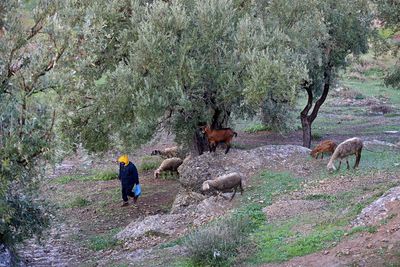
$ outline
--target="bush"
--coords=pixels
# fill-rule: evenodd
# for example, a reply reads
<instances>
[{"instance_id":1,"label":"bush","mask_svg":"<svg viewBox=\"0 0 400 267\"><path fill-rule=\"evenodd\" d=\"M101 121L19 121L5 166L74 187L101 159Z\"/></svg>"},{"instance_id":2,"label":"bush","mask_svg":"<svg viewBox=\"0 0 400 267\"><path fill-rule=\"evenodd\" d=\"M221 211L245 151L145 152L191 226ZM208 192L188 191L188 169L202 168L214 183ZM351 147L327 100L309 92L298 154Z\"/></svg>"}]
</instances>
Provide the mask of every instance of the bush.
<instances>
[{"instance_id":1,"label":"bush","mask_svg":"<svg viewBox=\"0 0 400 267\"><path fill-rule=\"evenodd\" d=\"M223 221L218 221L205 228L196 231L189 235L184 242L188 250L188 255L190 259L195 265L206 266L231 266L238 252L239 247L246 243L250 226L250 222L244 218L237 216Z\"/></svg>"}]
</instances>

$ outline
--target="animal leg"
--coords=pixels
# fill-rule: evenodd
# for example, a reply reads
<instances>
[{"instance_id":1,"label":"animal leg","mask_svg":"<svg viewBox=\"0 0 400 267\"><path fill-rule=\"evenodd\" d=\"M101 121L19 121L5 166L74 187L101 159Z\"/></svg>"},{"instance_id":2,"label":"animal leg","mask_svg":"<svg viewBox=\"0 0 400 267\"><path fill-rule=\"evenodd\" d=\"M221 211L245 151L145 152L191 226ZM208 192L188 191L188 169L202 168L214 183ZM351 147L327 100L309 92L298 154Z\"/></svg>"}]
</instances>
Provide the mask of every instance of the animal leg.
<instances>
[{"instance_id":1,"label":"animal leg","mask_svg":"<svg viewBox=\"0 0 400 267\"><path fill-rule=\"evenodd\" d=\"M236 193L237 187L238 186L234 187L234 192L231 198L230 199L231 202Z\"/></svg>"},{"instance_id":2,"label":"animal leg","mask_svg":"<svg viewBox=\"0 0 400 267\"><path fill-rule=\"evenodd\" d=\"M339 160L339 163L338 170L340 170L341 164L341 160Z\"/></svg>"},{"instance_id":3,"label":"animal leg","mask_svg":"<svg viewBox=\"0 0 400 267\"><path fill-rule=\"evenodd\" d=\"M357 151L356 156L356 161L354 167L354 169L357 168L360 162L361 156L361 149Z\"/></svg>"},{"instance_id":4,"label":"animal leg","mask_svg":"<svg viewBox=\"0 0 400 267\"><path fill-rule=\"evenodd\" d=\"M240 182L239 186L240 188L241 194L242 196L243 192L242 182Z\"/></svg>"},{"instance_id":5,"label":"animal leg","mask_svg":"<svg viewBox=\"0 0 400 267\"><path fill-rule=\"evenodd\" d=\"M346 157L347 169L348 171L350 168L349 163L347 158Z\"/></svg>"},{"instance_id":6,"label":"animal leg","mask_svg":"<svg viewBox=\"0 0 400 267\"><path fill-rule=\"evenodd\" d=\"M321 159L323 159L323 155L325 154L321 153Z\"/></svg>"},{"instance_id":7,"label":"animal leg","mask_svg":"<svg viewBox=\"0 0 400 267\"><path fill-rule=\"evenodd\" d=\"M226 149L225 154L227 154L229 152L230 148L230 144L228 143L226 143Z\"/></svg>"}]
</instances>

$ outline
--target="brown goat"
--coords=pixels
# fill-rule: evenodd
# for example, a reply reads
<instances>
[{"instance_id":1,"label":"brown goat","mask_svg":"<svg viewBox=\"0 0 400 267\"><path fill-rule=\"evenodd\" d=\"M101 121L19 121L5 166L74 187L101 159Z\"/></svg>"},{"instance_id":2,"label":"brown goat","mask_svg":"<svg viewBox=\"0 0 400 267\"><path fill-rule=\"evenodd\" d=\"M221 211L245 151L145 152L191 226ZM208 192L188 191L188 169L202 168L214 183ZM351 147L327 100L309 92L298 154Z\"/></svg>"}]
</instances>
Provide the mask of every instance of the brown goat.
<instances>
[{"instance_id":1,"label":"brown goat","mask_svg":"<svg viewBox=\"0 0 400 267\"><path fill-rule=\"evenodd\" d=\"M320 153L321 155L321 159L323 159L323 153L325 152L329 152L333 154L337 146L338 145L334 142L330 140L327 140L320 142L310 153L311 156L317 159Z\"/></svg>"},{"instance_id":2,"label":"brown goat","mask_svg":"<svg viewBox=\"0 0 400 267\"><path fill-rule=\"evenodd\" d=\"M209 147L210 152L214 151L215 153L216 149L216 148L219 143L225 143L226 145L226 149L225 154L227 154L230 148L230 143L233 137L238 135L236 134L238 133L234 132L231 128L226 128L215 130L212 129L208 126L203 126L202 129L203 132L207 138L208 139Z\"/></svg>"}]
</instances>

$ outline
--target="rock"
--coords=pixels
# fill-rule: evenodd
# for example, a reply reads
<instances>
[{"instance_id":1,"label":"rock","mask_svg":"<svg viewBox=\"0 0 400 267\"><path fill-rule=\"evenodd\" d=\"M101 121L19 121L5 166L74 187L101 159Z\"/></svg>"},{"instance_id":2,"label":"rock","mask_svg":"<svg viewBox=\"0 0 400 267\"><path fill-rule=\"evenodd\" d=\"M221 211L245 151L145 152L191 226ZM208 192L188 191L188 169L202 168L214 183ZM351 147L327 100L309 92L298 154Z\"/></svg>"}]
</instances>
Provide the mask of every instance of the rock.
<instances>
[{"instance_id":1,"label":"rock","mask_svg":"<svg viewBox=\"0 0 400 267\"><path fill-rule=\"evenodd\" d=\"M6 267L11 266L12 259L12 255L9 249L8 249L4 246L6 245L0 244L0 267Z\"/></svg>"},{"instance_id":2,"label":"rock","mask_svg":"<svg viewBox=\"0 0 400 267\"><path fill-rule=\"evenodd\" d=\"M185 215L179 214L172 214L162 215L159 214L155 215L149 216L143 219L136 220L132 222L120 232L115 237L120 240L135 239L144 236L163 236L176 234L179 229L186 225ZM164 220L164 223L159 223Z\"/></svg>"},{"instance_id":3,"label":"rock","mask_svg":"<svg viewBox=\"0 0 400 267\"><path fill-rule=\"evenodd\" d=\"M383 219L387 218L390 215L387 205L392 202L400 202L400 186L398 186L393 188L388 191L381 197L362 210L360 214L357 217L352 223L353 227L357 226L376 225Z\"/></svg>"},{"instance_id":4,"label":"rock","mask_svg":"<svg viewBox=\"0 0 400 267\"><path fill-rule=\"evenodd\" d=\"M197 204L206 198L205 196L199 193L188 190L182 189L176 196L171 209L171 214L180 213L186 211L189 206L195 204Z\"/></svg>"},{"instance_id":5,"label":"rock","mask_svg":"<svg viewBox=\"0 0 400 267\"><path fill-rule=\"evenodd\" d=\"M201 194L201 186L204 181L209 179L213 179L219 176L232 172L236 172L246 174L244 179L248 178L247 176L255 174L259 170L268 166L274 167L278 164L284 164L283 160L287 160L291 155L299 154L303 157L309 155L310 149L294 145L270 145L248 150L244 150L232 149L227 155L220 151L213 153L206 152L205 154L188 160L181 165L178 169L180 176L179 180L182 187ZM303 166L299 166L301 169Z\"/></svg>"}]
</instances>

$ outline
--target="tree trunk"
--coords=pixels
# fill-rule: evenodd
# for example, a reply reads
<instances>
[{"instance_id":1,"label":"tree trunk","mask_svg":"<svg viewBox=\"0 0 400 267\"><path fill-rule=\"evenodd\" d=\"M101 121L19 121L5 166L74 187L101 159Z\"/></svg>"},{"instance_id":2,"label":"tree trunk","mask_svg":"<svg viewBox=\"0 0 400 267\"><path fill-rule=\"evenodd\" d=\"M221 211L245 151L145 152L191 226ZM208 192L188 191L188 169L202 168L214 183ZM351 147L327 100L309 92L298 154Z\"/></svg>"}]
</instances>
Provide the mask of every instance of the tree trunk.
<instances>
[{"instance_id":1,"label":"tree trunk","mask_svg":"<svg viewBox=\"0 0 400 267\"><path fill-rule=\"evenodd\" d=\"M313 121L315 120L318 114L320 108L325 101L327 96L330 89L331 73L332 69L332 65L328 62L324 72L324 78L323 91L320 97L316 102L312 110L311 114L307 115L311 109L314 98L313 91L313 84L306 82L303 84L303 88L307 91L308 98L307 104L300 114L301 121L302 125L303 135L303 146L309 148L311 147L311 129Z\"/></svg>"},{"instance_id":2,"label":"tree trunk","mask_svg":"<svg viewBox=\"0 0 400 267\"><path fill-rule=\"evenodd\" d=\"M301 117L302 128L303 134L303 146L309 148L311 147L311 127L312 123L310 121L308 116L304 116L306 117Z\"/></svg>"}]
</instances>

